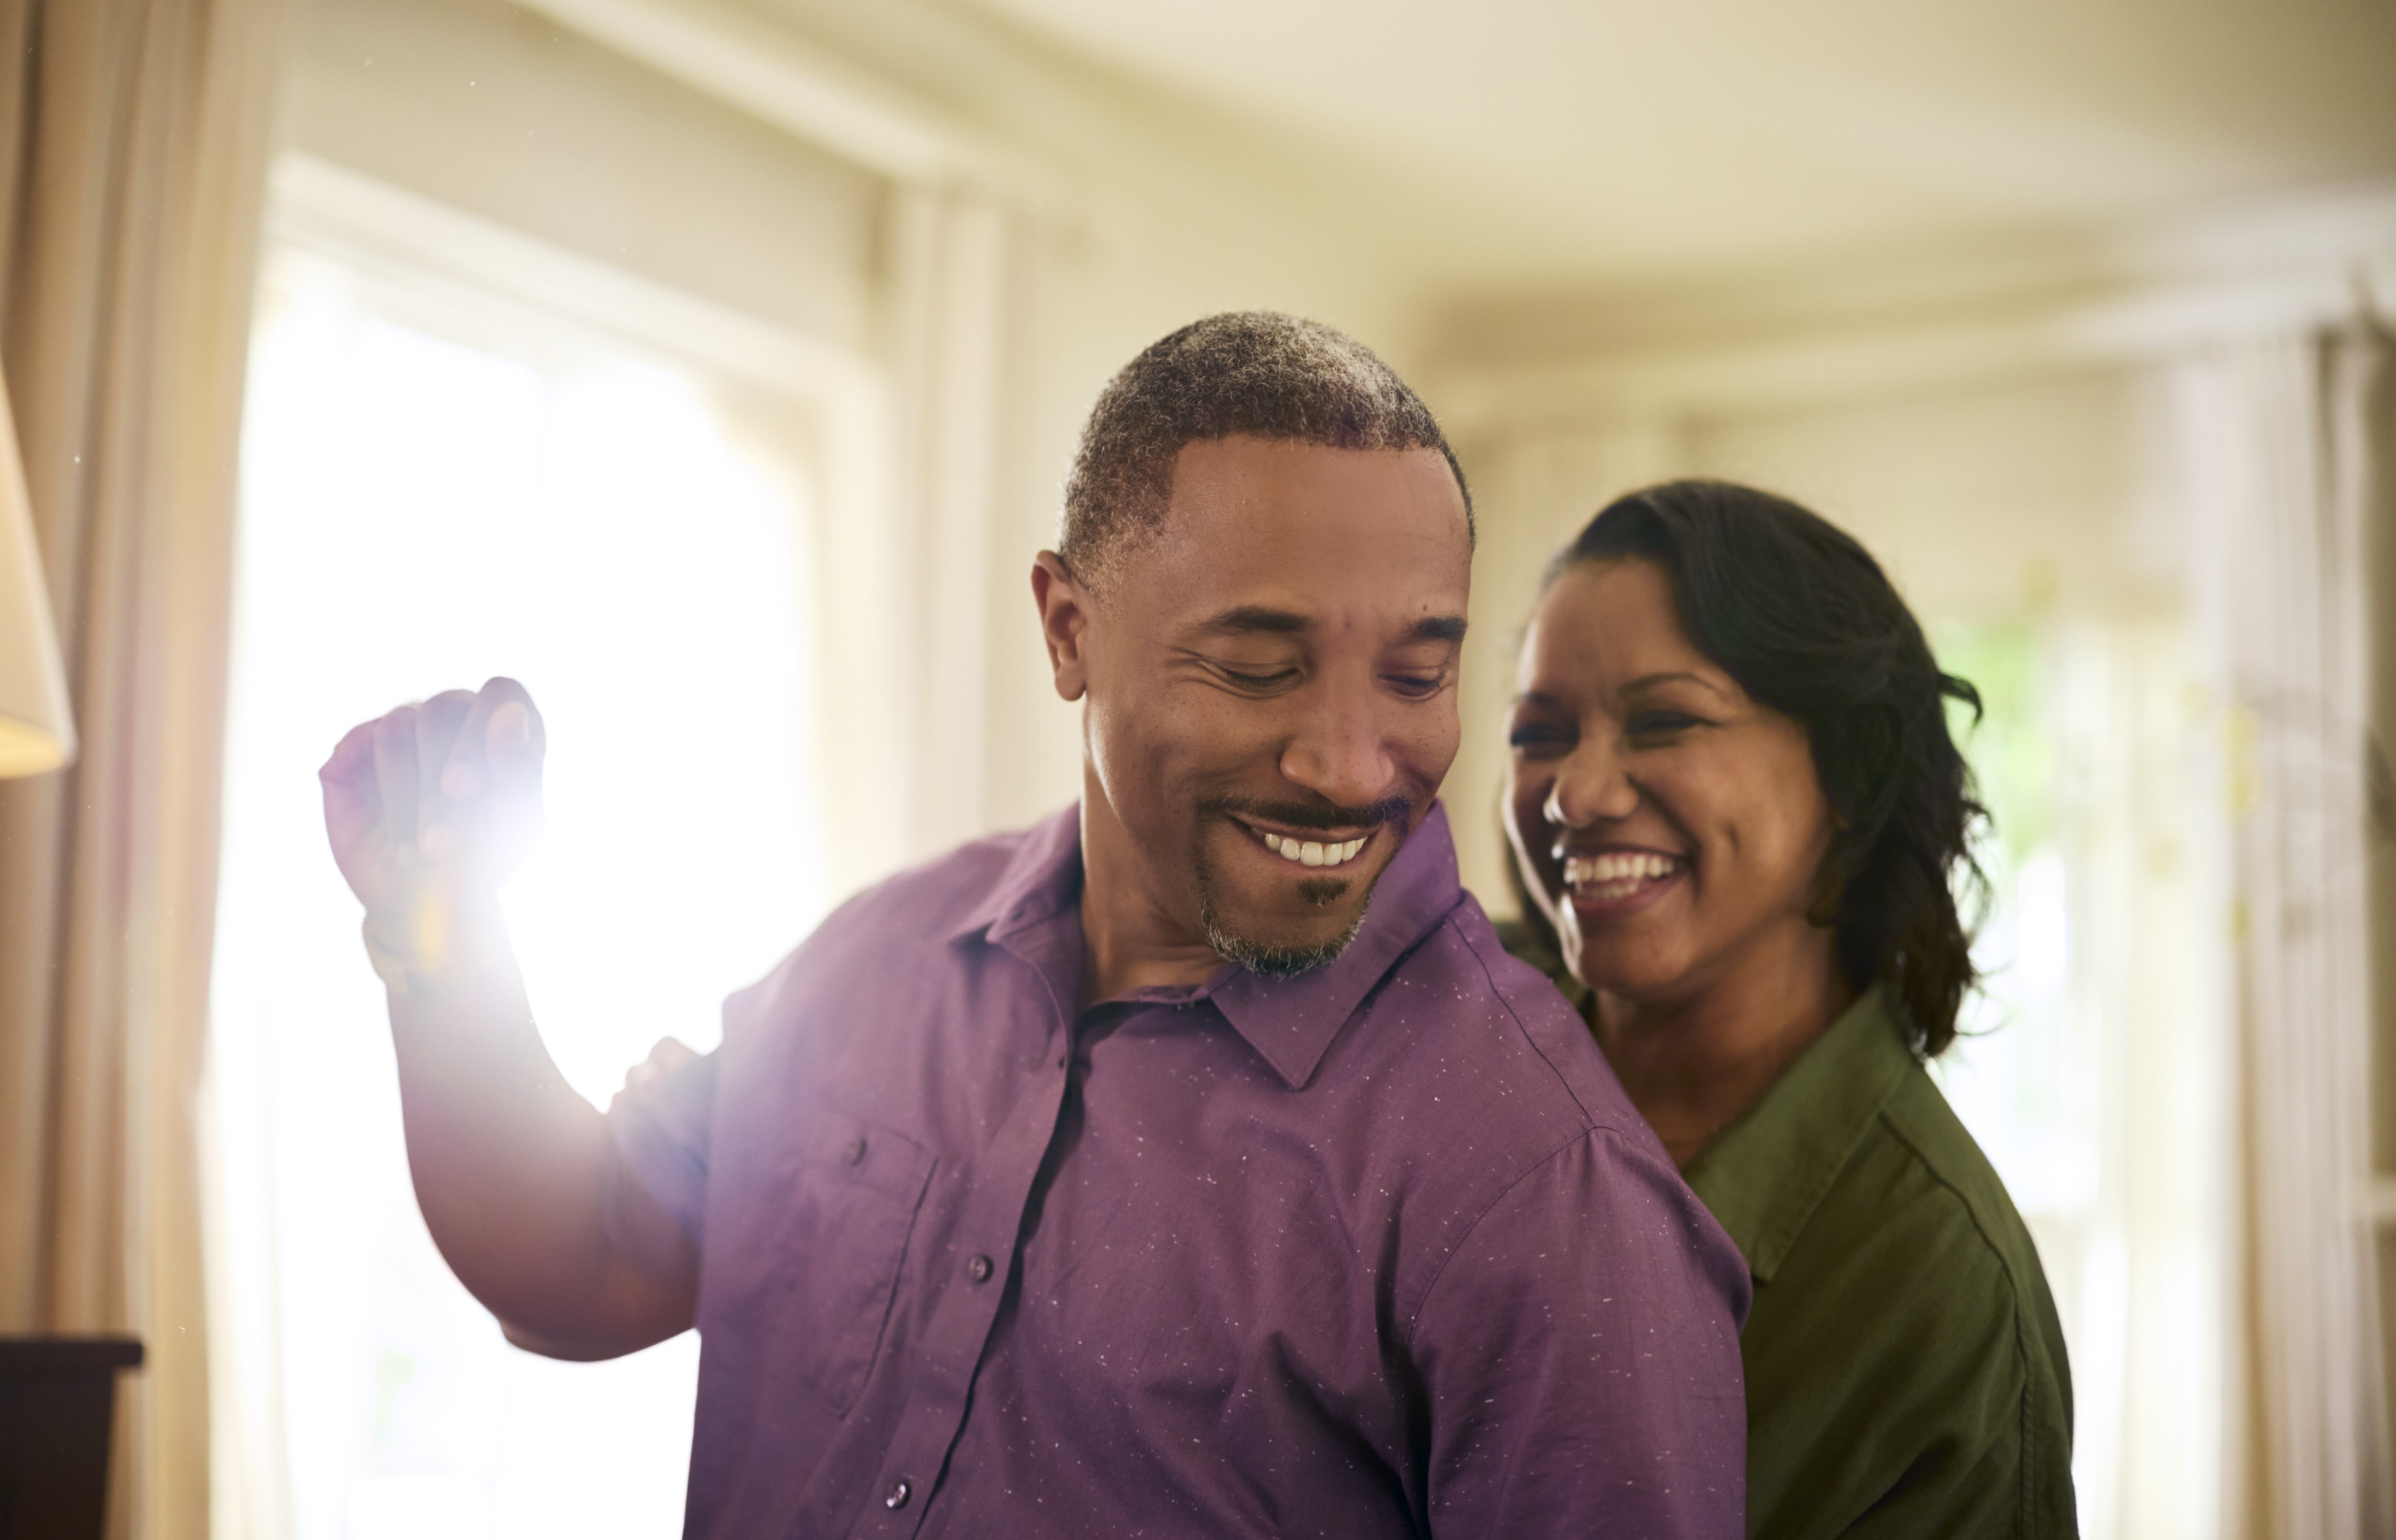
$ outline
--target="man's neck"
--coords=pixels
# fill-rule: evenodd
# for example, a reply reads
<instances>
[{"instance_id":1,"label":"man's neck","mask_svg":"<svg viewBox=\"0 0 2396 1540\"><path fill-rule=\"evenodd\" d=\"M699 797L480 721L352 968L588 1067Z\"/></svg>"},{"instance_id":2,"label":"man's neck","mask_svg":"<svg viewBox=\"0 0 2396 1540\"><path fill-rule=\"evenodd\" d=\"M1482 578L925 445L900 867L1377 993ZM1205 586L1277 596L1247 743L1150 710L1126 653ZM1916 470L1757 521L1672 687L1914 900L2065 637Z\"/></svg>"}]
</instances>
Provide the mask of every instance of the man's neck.
<instances>
[{"instance_id":1,"label":"man's neck","mask_svg":"<svg viewBox=\"0 0 2396 1540\"><path fill-rule=\"evenodd\" d=\"M1829 932L1808 928L1738 960L1717 979L1672 999L1642 1001L1601 990L1591 1000L1591 1021L1598 1042L1634 1103L1678 1165L1685 1166L1713 1135L1759 1099L1774 1082L1852 1003L1853 994L1837 964Z\"/></svg>"},{"instance_id":2,"label":"man's neck","mask_svg":"<svg viewBox=\"0 0 2396 1540\"><path fill-rule=\"evenodd\" d=\"M1156 896L1130 840L1091 777L1085 787L1081 814L1084 880L1079 905L1084 944L1079 1010L1143 988L1195 988L1224 967L1224 961L1202 937L1172 916Z\"/></svg>"}]
</instances>

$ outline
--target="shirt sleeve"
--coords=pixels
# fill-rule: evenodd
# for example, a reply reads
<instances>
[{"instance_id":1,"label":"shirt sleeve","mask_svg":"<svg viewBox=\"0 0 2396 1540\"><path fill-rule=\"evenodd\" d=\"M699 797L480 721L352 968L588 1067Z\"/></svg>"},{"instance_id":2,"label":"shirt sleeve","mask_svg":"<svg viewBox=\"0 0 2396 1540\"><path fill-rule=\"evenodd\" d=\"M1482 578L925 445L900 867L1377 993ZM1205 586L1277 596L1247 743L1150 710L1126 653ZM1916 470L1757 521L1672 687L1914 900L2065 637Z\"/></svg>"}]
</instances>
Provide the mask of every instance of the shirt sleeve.
<instances>
[{"instance_id":1,"label":"shirt sleeve","mask_svg":"<svg viewBox=\"0 0 2396 1540\"><path fill-rule=\"evenodd\" d=\"M1746 1422L1738 1333L1750 1296L1747 1271L1736 1249L1661 1157L1601 1128L1564 1148L1512 1186L1475 1225L1428 1292L1410 1336L1431 1413L1424 1501L1438 1540L1591 1535L1737 1540L1743 1534Z\"/></svg>"},{"instance_id":2,"label":"shirt sleeve","mask_svg":"<svg viewBox=\"0 0 2396 1540\"><path fill-rule=\"evenodd\" d=\"M621 1173L675 1220L694 1244L703 1244L703 1222L708 1179L710 1145L717 1080L717 1055L700 1055L659 1079L624 1089L614 1100L606 1117ZM608 1204L609 1241L619 1245L638 1245L639 1236L630 1233L618 1204Z\"/></svg>"}]
</instances>

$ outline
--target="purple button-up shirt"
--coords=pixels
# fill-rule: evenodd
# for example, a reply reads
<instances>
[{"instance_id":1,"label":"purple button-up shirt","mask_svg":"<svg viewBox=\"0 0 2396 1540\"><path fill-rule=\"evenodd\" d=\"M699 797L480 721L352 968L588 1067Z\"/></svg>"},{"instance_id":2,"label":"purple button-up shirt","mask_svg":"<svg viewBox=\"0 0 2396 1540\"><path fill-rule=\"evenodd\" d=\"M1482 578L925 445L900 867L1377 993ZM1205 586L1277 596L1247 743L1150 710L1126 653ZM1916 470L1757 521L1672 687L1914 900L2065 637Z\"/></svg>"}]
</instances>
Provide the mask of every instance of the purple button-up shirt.
<instances>
[{"instance_id":1,"label":"purple button-up shirt","mask_svg":"<svg viewBox=\"0 0 2396 1540\"><path fill-rule=\"evenodd\" d=\"M1382 876L1357 936L1334 963L1285 979L1228 968L1203 988L1145 990L1079 1011L1081 864L1076 814L967 847L849 902L765 980L728 1002L721 1050L616 1105L612 1124L629 1166L701 1244L701 1364L686 1528L691 1536L1739 1536L1745 1427L1737 1334L1749 1300L1748 1268L1632 1109L1578 1018L1543 978L1503 954L1479 906L1459 888L1444 812L1435 809Z\"/></svg>"}]
</instances>

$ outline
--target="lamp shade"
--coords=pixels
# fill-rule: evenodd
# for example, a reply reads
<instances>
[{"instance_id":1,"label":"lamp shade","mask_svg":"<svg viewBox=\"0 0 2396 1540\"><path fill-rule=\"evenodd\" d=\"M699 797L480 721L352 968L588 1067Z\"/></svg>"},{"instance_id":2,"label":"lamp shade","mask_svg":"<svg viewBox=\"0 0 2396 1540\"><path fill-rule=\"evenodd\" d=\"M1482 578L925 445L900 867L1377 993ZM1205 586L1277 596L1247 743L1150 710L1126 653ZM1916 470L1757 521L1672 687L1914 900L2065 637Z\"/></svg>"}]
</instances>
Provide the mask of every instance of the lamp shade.
<instances>
[{"instance_id":1,"label":"lamp shade","mask_svg":"<svg viewBox=\"0 0 2396 1540\"><path fill-rule=\"evenodd\" d=\"M74 759L76 744L61 659L34 533L27 490L5 378L0 378L0 778L32 775L60 768Z\"/></svg>"}]
</instances>

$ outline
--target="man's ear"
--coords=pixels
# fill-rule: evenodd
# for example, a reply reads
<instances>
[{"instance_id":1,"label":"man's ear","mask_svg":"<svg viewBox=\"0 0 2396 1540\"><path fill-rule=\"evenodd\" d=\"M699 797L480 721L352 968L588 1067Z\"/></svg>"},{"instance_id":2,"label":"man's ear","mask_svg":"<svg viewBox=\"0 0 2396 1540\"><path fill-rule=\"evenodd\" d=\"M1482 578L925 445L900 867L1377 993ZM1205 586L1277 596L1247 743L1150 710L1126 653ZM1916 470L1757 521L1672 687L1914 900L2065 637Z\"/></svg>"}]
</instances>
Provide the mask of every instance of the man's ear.
<instances>
[{"instance_id":1,"label":"man's ear","mask_svg":"<svg viewBox=\"0 0 2396 1540\"><path fill-rule=\"evenodd\" d=\"M1081 699L1087 690L1085 645L1094 608L1091 597L1054 551L1041 551L1036 557L1031 578L1033 597L1040 615L1045 644L1051 663L1054 685L1060 698L1070 702Z\"/></svg>"}]
</instances>

